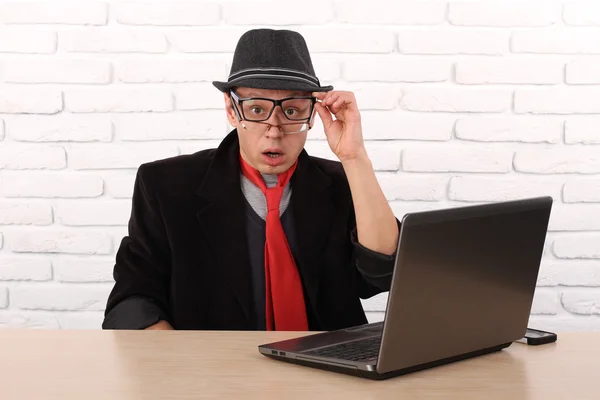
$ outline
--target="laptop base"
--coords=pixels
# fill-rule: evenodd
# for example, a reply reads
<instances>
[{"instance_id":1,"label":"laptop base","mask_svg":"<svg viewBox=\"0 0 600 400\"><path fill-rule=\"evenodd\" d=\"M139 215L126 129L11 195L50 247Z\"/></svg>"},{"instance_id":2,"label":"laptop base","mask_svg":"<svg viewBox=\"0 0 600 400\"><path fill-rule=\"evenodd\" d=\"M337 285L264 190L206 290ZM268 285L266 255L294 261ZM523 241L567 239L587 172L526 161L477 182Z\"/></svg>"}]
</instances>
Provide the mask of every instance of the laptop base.
<instances>
[{"instance_id":1,"label":"laptop base","mask_svg":"<svg viewBox=\"0 0 600 400\"><path fill-rule=\"evenodd\" d=\"M288 356L277 356L272 354L262 353L266 357L285 362L304 366L336 373L340 373L373 380L383 380L407 374L472 358L500 351L510 346L513 342L509 342L500 345L443 359L431 362L413 366L381 374L374 370L370 371L360 369L356 366L331 363L327 364L321 359L313 361L305 358L295 358ZM299 354L300 357L305 357Z\"/></svg>"}]
</instances>

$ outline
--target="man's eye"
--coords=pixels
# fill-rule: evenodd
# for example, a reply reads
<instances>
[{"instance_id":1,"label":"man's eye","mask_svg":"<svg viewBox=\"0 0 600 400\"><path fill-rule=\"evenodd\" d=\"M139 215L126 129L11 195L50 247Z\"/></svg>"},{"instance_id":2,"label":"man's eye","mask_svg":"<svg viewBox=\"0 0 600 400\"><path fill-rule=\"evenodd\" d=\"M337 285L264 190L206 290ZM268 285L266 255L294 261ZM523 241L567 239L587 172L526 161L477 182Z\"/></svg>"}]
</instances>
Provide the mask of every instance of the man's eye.
<instances>
[{"instance_id":1,"label":"man's eye","mask_svg":"<svg viewBox=\"0 0 600 400\"><path fill-rule=\"evenodd\" d=\"M259 114L263 112L262 108L258 107L254 107L250 108L250 111L255 114Z\"/></svg>"},{"instance_id":2,"label":"man's eye","mask_svg":"<svg viewBox=\"0 0 600 400\"><path fill-rule=\"evenodd\" d=\"M289 109L289 108L285 110L286 114L289 116L295 116L293 115L297 114L297 110L293 109Z\"/></svg>"}]
</instances>

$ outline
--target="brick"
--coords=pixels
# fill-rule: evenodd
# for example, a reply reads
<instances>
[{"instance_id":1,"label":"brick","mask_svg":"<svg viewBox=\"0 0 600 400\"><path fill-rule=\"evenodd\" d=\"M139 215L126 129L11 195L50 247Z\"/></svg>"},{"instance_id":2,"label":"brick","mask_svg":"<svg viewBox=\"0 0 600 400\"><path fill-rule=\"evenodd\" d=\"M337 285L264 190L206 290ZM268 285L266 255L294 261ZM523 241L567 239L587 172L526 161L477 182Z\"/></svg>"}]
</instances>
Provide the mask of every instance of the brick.
<instances>
[{"instance_id":1,"label":"brick","mask_svg":"<svg viewBox=\"0 0 600 400\"><path fill-rule=\"evenodd\" d=\"M590 202L600 202L600 179L596 178L572 178L565 182L563 189L563 201L567 203Z\"/></svg>"},{"instance_id":2,"label":"brick","mask_svg":"<svg viewBox=\"0 0 600 400\"><path fill-rule=\"evenodd\" d=\"M19 311L7 310L0 313L0 329L4 328L15 329L60 329L61 327L56 315L52 313L44 312L37 312L18 310Z\"/></svg>"},{"instance_id":3,"label":"brick","mask_svg":"<svg viewBox=\"0 0 600 400\"><path fill-rule=\"evenodd\" d=\"M565 123L565 142L569 144L600 144L600 130L598 127L600 122L600 118L590 117L583 117L581 118L569 118Z\"/></svg>"},{"instance_id":4,"label":"brick","mask_svg":"<svg viewBox=\"0 0 600 400\"><path fill-rule=\"evenodd\" d=\"M385 316L385 312L365 312L365 313L368 323L371 323L380 322L384 321ZM363 301L365 300L360 300Z\"/></svg>"},{"instance_id":5,"label":"brick","mask_svg":"<svg viewBox=\"0 0 600 400\"><path fill-rule=\"evenodd\" d=\"M62 329L71 330L100 330L104 319L104 311L75 311L71 312L67 311L56 314Z\"/></svg>"},{"instance_id":6,"label":"brick","mask_svg":"<svg viewBox=\"0 0 600 400\"><path fill-rule=\"evenodd\" d=\"M68 311L84 311L103 310L106 305L106 300L110 291L111 287L107 285L95 285L91 284L81 285L39 284L37 285L19 286L11 291L11 301L17 308L27 310Z\"/></svg>"},{"instance_id":7,"label":"brick","mask_svg":"<svg viewBox=\"0 0 600 400\"><path fill-rule=\"evenodd\" d=\"M596 262L584 261L545 260L543 260L538 277L537 285L541 287L568 286L591 287L600 286L600 268Z\"/></svg>"},{"instance_id":8,"label":"brick","mask_svg":"<svg viewBox=\"0 0 600 400\"><path fill-rule=\"evenodd\" d=\"M117 226L110 229L113 236L114 243L120 244L125 236L128 236L129 232L128 230L128 226Z\"/></svg>"},{"instance_id":9,"label":"brick","mask_svg":"<svg viewBox=\"0 0 600 400\"><path fill-rule=\"evenodd\" d=\"M69 163L70 167L77 170L96 169L111 169L138 168L140 164L147 162L170 157L178 155L178 148L174 145L170 145L149 143L145 144L126 145L122 144L114 145L89 145L70 149L69 154Z\"/></svg>"},{"instance_id":10,"label":"brick","mask_svg":"<svg viewBox=\"0 0 600 400\"><path fill-rule=\"evenodd\" d=\"M536 315L542 314L543 315L556 315L560 307L559 298L559 294L551 289L537 288L535 291L531 312L531 314Z\"/></svg>"},{"instance_id":11,"label":"brick","mask_svg":"<svg viewBox=\"0 0 600 400\"><path fill-rule=\"evenodd\" d=\"M441 176L422 176L421 174L389 173L377 173L378 181L388 201L398 200L409 201L440 201L444 199L449 178Z\"/></svg>"},{"instance_id":12,"label":"brick","mask_svg":"<svg viewBox=\"0 0 600 400\"><path fill-rule=\"evenodd\" d=\"M74 1L49 2L45 1L26 2L12 1L0 3L0 23L13 24L52 24L75 25L103 25L107 24L108 12L107 6L104 2L88 1L84 2Z\"/></svg>"},{"instance_id":13,"label":"brick","mask_svg":"<svg viewBox=\"0 0 600 400\"><path fill-rule=\"evenodd\" d=\"M0 86L0 113L17 114L54 114L63 110L62 92L58 89L49 87L35 87L25 86L13 87Z\"/></svg>"},{"instance_id":14,"label":"brick","mask_svg":"<svg viewBox=\"0 0 600 400\"><path fill-rule=\"evenodd\" d=\"M331 150L326 140L311 140L306 142L304 148L309 155L326 159L334 161L340 161ZM373 160L373 157L370 158Z\"/></svg>"},{"instance_id":15,"label":"brick","mask_svg":"<svg viewBox=\"0 0 600 400\"><path fill-rule=\"evenodd\" d=\"M0 118L0 141L2 141L5 137L5 125L4 120Z\"/></svg>"},{"instance_id":16,"label":"brick","mask_svg":"<svg viewBox=\"0 0 600 400\"><path fill-rule=\"evenodd\" d=\"M398 38L397 42L400 53L408 54L469 55L503 55L509 52L509 37L507 32L476 29L471 30L441 29L415 30L413 29L398 30Z\"/></svg>"},{"instance_id":17,"label":"brick","mask_svg":"<svg viewBox=\"0 0 600 400\"><path fill-rule=\"evenodd\" d=\"M522 198L542 196L550 196L556 199L560 199L561 189L562 183L556 179L552 180L541 180L537 178L521 178L469 177L465 176L463 177L453 177L450 182L449 196L450 200L461 201L489 202L513 200Z\"/></svg>"},{"instance_id":18,"label":"brick","mask_svg":"<svg viewBox=\"0 0 600 400\"><path fill-rule=\"evenodd\" d=\"M583 233L581 234L564 235L556 238L553 243L553 252L555 256L559 258L576 259L600 259L600 235L596 233ZM599 273L599 280L600 278L600 265L596 264L596 269Z\"/></svg>"},{"instance_id":19,"label":"brick","mask_svg":"<svg viewBox=\"0 0 600 400\"><path fill-rule=\"evenodd\" d=\"M375 28L353 27L311 27L297 29L303 36L311 53L390 53L394 51L396 41L394 32L385 29Z\"/></svg>"},{"instance_id":20,"label":"brick","mask_svg":"<svg viewBox=\"0 0 600 400\"><path fill-rule=\"evenodd\" d=\"M11 251L18 253L54 253L77 254L90 254L106 255L111 254L112 248L112 241L110 236L106 233L91 230L87 231L80 229L49 229L36 231L29 230L13 232L7 241L10 246Z\"/></svg>"},{"instance_id":21,"label":"brick","mask_svg":"<svg viewBox=\"0 0 600 400\"><path fill-rule=\"evenodd\" d=\"M180 154L191 154L208 149L213 149L218 147L220 143L220 140L200 140L196 141L190 141L184 142L178 146L179 148Z\"/></svg>"},{"instance_id":22,"label":"brick","mask_svg":"<svg viewBox=\"0 0 600 400\"><path fill-rule=\"evenodd\" d=\"M459 61L456 65L456 69L455 74L457 82L463 84L557 84L562 83L564 74L564 63L560 61L554 61L545 59L503 58L504 59Z\"/></svg>"},{"instance_id":23,"label":"brick","mask_svg":"<svg viewBox=\"0 0 600 400\"><path fill-rule=\"evenodd\" d=\"M497 1L475 2L458 1L449 3L448 16L448 20L452 25L463 26L508 27L537 27L554 25L560 20L561 10L559 4L548 4L548 2L534 1L529 2L505 1Z\"/></svg>"},{"instance_id":24,"label":"brick","mask_svg":"<svg viewBox=\"0 0 600 400\"><path fill-rule=\"evenodd\" d=\"M73 83L106 84L111 82L111 66L110 62L101 60L79 59L33 59L29 60L12 60L4 62L4 79L6 82L19 83Z\"/></svg>"},{"instance_id":25,"label":"brick","mask_svg":"<svg viewBox=\"0 0 600 400\"><path fill-rule=\"evenodd\" d=\"M600 113L600 88L592 87L568 87L566 88L553 88L517 89L514 96L515 112L520 113L545 114L579 114Z\"/></svg>"},{"instance_id":26,"label":"brick","mask_svg":"<svg viewBox=\"0 0 600 400\"><path fill-rule=\"evenodd\" d=\"M175 113L144 115L124 115L114 119L116 137L126 141L169 140L214 139L222 139L226 134L226 127L227 121L224 111L201 111L197 113Z\"/></svg>"},{"instance_id":27,"label":"brick","mask_svg":"<svg viewBox=\"0 0 600 400\"><path fill-rule=\"evenodd\" d=\"M23 28L6 28L0 27L0 53L44 54L51 54L56 52L57 48L57 34L51 31Z\"/></svg>"},{"instance_id":28,"label":"brick","mask_svg":"<svg viewBox=\"0 0 600 400\"><path fill-rule=\"evenodd\" d=\"M189 82L211 81L228 73L225 60L209 59L165 59L155 58L153 59L133 59L117 60L115 63L116 76L120 81L130 83L155 83L170 82L174 83ZM213 85L212 91L216 91Z\"/></svg>"},{"instance_id":29,"label":"brick","mask_svg":"<svg viewBox=\"0 0 600 400\"><path fill-rule=\"evenodd\" d=\"M28 258L21 258L10 257L6 258L0 258L0 281L48 281L52 279L52 266L50 260L46 259Z\"/></svg>"},{"instance_id":30,"label":"brick","mask_svg":"<svg viewBox=\"0 0 600 400\"><path fill-rule=\"evenodd\" d=\"M382 312L386 310L388 295L388 293L381 293L368 299L362 300L363 306L365 311L376 312Z\"/></svg>"},{"instance_id":31,"label":"brick","mask_svg":"<svg viewBox=\"0 0 600 400\"><path fill-rule=\"evenodd\" d=\"M9 304L9 295L8 288L6 287L0 286L0 309L7 308Z\"/></svg>"},{"instance_id":32,"label":"brick","mask_svg":"<svg viewBox=\"0 0 600 400\"><path fill-rule=\"evenodd\" d=\"M400 56L370 56L368 57L351 58L345 61L343 68L343 76L346 81L367 81L390 82L443 82L449 80L452 67L451 61L447 60L441 60L437 58L408 58Z\"/></svg>"},{"instance_id":33,"label":"brick","mask_svg":"<svg viewBox=\"0 0 600 400\"><path fill-rule=\"evenodd\" d=\"M62 169L66 167L65 149L60 146L46 146L42 147L27 145L14 145L4 148L0 148L0 169L22 170L37 169L42 169L55 170Z\"/></svg>"},{"instance_id":34,"label":"brick","mask_svg":"<svg viewBox=\"0 0 600 400\"><path fill-rule=\"evenodd\" d=\"M528 326L530 327L553 332L586 332L597 330L597 317L593 316L584 316L565 313L560 315L552 316L530 316Z\"/></svg>"},{"instance_id":35,"label":"brick","mask_svg":"<svg viewBox=\"0 0 600 400\"><path fill-rule=\"evenodd\" d=\"M364 140L409 140L432 141L446 141L452 139L452 133L455 120L454 117L438 116L431 118L427 116L416 115L407 115L400 112L378 111L361 112L361 120Z\"/></svg>"},{"instance_id":36,"label":"brick","mask_svg":"<svg viewBox=\"0 0 600 400\"><path fill-rule=\"evenodd\" d=\"M402 91L400 86L386 83L377 82L375 83L363 83L359 84L355 83L345 84L343 90L354 92L353 93L356 99L357 104L360 111L375 110L392 110L398 104Z\"/></svg>"},{"instance_id":37,"label":"brick","mask_svg":"<svg viewBox=\"0 0 600 400\"><path fill-rule=\"evenodd\" d=\"M565 24L573 26L600 26L600 5L593 1L568 1L563 6L563 17Z\"/></svg>"},{"instance_id":38,"label":"brick","mask_svg":"<svg viewBox=\"0 0 600 400\"><path fill-rule=\"evenodd\" d=\"M429 87L413 87L404 88L401 103L404 109L411 111L438 112L482 112L497 113L506 111L510 109L512 101L512 91L504 89L477 88Z\"/></svg>"},{"instance_id":39,"label":"brick","mask_svg":"<svg viewBox=\"0 0 600 400\"><path fill-rule=\"evenodd\" d=\"M583 231L600 230L600 205L576 204L557 204L553 206L548 231Z\"/></svg>"},{"instance_id":40,"label":"brick","mask_svg":"<svg viewBox=\"0 0 600 400\"><path fill-rule=\"evenodd\" d=\"M446 208L449 206L449 203L445 201L436 201L438 202L430 201L426 202L422 201L390 201L389 203L392 210L396 217L401 220L407 213L411 213Z\"/></svg>"},{"instance_id":41,"label":"brick","mask_svg":"<svg viewBox=\"0 0 600 400\"><path fill-rule=\"evenodd\" d=\"M52 224L53 220L52 209L49 204L26 202L8 201L0 200L0 225L37 225L42 226Z\"/></svg>"},{"instance_id":42,"label":"brick","mask_svg":"<svg viewBox=\"0 0 600 400\"><path fill-rule=\"evenodd\" d=\"M505 173L510 171L512 162L513 152L509 150L486 148L470 148L447 146L436 146L438 147L418 148L417 147L404 149L402 153L402 167L404 171L417 172L472 172Z\"/></svg>"},{"instance_id":43,"label":"brick","mask_svg":"<svg viewBox=\"0 0 600 400\"><path fill-rule=\"evenodd\" d=\"M561 295L561 303L565 310L573 314L582 315L600 315L600 292L585 290L587 291L568 292Z\"/></svg>"},{"instance_id":44,"label":"brick","mask_svg":"<svg viewBox=\"0 0 600 400\"><path fill-rule=\"evenodd\" d=\"M233 53L239 39L246 29L227 26L228 27L220 27L203 28L198 30L171 30L167 32L168 40L173 50L177 52L188 53ZM214 40L217 36L220 40ZM222 79L227 80L224 76Z\"/></svg>"},{"instance_id":45,"label":"brick","mask_svg":"<svg viewBox=\"0 0 600 400\"><path fill-rule=\"evenodd\" d=\"M0 175L0 194L8 198L23 197L64 198L76 198L97 197L103 194L103 182L100 176L67 172L20 172L18 173L7 173Z\"/></svg>"},{"instance_id":46,"label":"brick","mask_svg":"<svg viewBox=\"0 0 600 400\"><path fill-rule=\"evenodd\" d=\"M144 1L145 2L132 2L118 3L114 4L115 19L121 24L132 25L178 26L187 26L218 25L220 21L220 9L218 3L206 1L192 2L182 2L174 1L160 3Z\"/></svg>"},{"instance_id":47,"label":"brick","mask_svg":"<svg viewBox=\"0 0 600 400\"><path fill-rule=\"evenodd\" d=\"M131 199L133 194L133 189L136 176L136 172L121 171L104 174L105 189L108 196L119 199Z\"/></svg>"},{"instance_id":48,"label":"brick","mask_svg":"<svg viewBox=\"0 0 600 400\"><path fill-rule=\"evenodd\" d=\"M162 32L148 29L110 28L87 28L60 32L59 37L60 47L68 52L79 53L163 53L167 51L168 47L167 41L165 36Z\"/></svg>"},{"instance_id":49,"label":"brick","mask_svg":"<svg viewBox=\"0 0 600 400\"><path fill-rule=\"evenodd\" d=\"M3 233L0 232L0 249L4 248L3 247Z\"/></svg>"},{"instance_id":50,"label":"brick","mask_svg":"<svg viewBox=\"0 0 600 400\"><path fill-rule=\"evenodd\" d=\"M226 117L224 111L225 101L222 93L214 88L211 84L197 83L199 84L189 84L179 85L174 88L174 92L176 107L179 110L196 110L215 109L220 110L221 115L226 124Z\"/></svg>"},{"instance_id":51,"label":"brick","mask_svg":"<svg viewBox=\"0 0 600 400\"><path fill-rule=\"evenodd\" d=\"M30 142L110 142L112 139L112 125L110 119L104 116L100 116L61 114L49 116L24 116L11 120L7 125L8 136L17 141Z\"/></svg>"},{"instance_id":52,"label":"brick","mask_svg":"<svg viewBox=\"0 0 600 400\"><path fill-rule=\"evenodd\" d=\"M511 42L511 52L516 53L553 54L600 54L600 31L584 28L570 28L568 29L537 29L518 31L512 33Z\"/></svg>"},{"instance_id":53,"label":"brick","mask_svg":"<svg viewBox=\"0 0 600 400\"><path fill-rule=\"evenodd\" d=\"M398 171L400 164L400 151L399 147L383 142L378 142L368 141L364 144L375 171Z\"/></svg>"},{"instance_id":54,"label":"brick","mask_svg":"<svg viewBox=\"0 0 600 400\"><path fill-rule=\"evenodd\" d=\"M400 150L395 146L379 142L366 141L365 146L373 167L374 171L397 171L399 167L400 157ZM305 148L307 153L313 156L319 157L335 161L340 161L331 150L327 142L318 140L307 141Z\"/></svg>"},{"instance_id":55,"label":"brick","mask_svg":"<svg viewBox=\"0 0 600 400\"><path fill-rule=\"evenodd\" d=\"M594 59L588 60L584 59L582 60L575 60L567 63L565 81L569 84L600 84L600 60Z\"/></svg>"},{"instance_id":56,"label":"brick","mask_svg":"<svg viewBox=\"0 0 600 400\"><path fill-rule=\"evenodd\" d=\"M316 75L319 79L322 85L330 84L333 85L334 81L340 78L342 73L342 61L335 55L317 54L313 57L311 56ZM228 69L227 73L230 71Z\"/></svg>"},{"instance_id":57,"label":"brick","mask_svg":"<svg viewBox=\"0 0 600 400\"><path fill-rule=\"evenodd\" d=\"M323 24L334 20L334 11L331 2L325 2L314 0L305 0L300 7L294 7L292 12L287 3L271 0L247 0L241 1L229 1L222 3L223 20L225 24L242 25L274 25Z\"/></svg>"},{"instance_id":58,"label":"brick","mask_svg":"<svg viewBox=\"0 0 600 400\"><path fill-rule=\"evenodd\" d=\"M53 264L56 280L60 282L78 283L91 283L114 282L112 274L115 262L114 259L91 259L87 258L68 258L57 260Z\"/></svg>"},{"instance_id":59,"label":"brick","mask_svg":"<svg viewBox=\"0 0 600 400\"><path fill-rule=\"evenodd\" d=\"M79 113L102 112L114 112L118 113L137 112L164 112L173 110L173 96L169 88L165 87L149 87L109 86L111 87L91 88L75 88L65 90L65 108L71 112Z\"/></svg>"},{"instance_id":60,"label":"brick","mask_svg":"<svg viewBox=\"0 0 600 400\"><path fill-rule=\"evenodd\" d=\"M516 152L514 163L515 170L521 172L546 174L561 173L581 173L585 174L600 173L600 153L597 149L591 148L564 148L548 149L522 150Z\"/></svg>"},{"instance_id":61,"label":"brick","mask_svg":"<svg viewBox=\"0 0 600 400\"><path fill-rule=\"evenodd\" d=\"M499 116L476 116L478 117L461 118L456 121L455 130L457 139L484 142L513 142L536 143L559 143L562 137L563 127L562 121L545 118L541 119L529 117Z\"/></svg>"},{"instance_id":62,"label":"brick","mask_svg":"<svg viewBox=\"0 0 600 400\"><path fill-rule=\"evenodd\" d=\"M431 25L440 24L445 21L446 9L444 2L434 1L413 1L391 2L382 0L378 0L366 2L357 0L335 1L336 20L343 23L360 24L376 24L380 25L384 24L397 25Z\"/></svg>"},{"instance_id":63,"label":"brick","mask_svg":"<svg viewBox=\"0 0 600 400\"><path fill-rule=\"evenodd\" d=\"M94 201L84 202L79 200L58 203L54 208L57 220L61 224L65 226L104 226L127 225L131 212L131 202L127 201Z\"/></svg>"}]
</instances>

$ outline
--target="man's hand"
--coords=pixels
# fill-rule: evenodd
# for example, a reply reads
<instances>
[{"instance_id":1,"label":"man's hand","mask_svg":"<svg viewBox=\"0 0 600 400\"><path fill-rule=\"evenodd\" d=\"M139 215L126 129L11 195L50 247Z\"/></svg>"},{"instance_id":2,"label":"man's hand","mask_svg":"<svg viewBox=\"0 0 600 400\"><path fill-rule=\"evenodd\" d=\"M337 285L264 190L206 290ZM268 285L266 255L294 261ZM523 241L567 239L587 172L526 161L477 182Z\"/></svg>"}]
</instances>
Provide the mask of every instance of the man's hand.
<instances>
[{"instance_id":1,"label":"man's hand","mask_svg":"<svg viewBox=\"0 0 600 400\"><path fill-rule=\"evenodd\" d=\"M320 92L314 92L313 94L317 99L322 101L315 104L316 109L322 121L327 139L332 152L339 158L341 162L353 160L362 157L366 157L366 151L364 145L362 134L361 118L354 94L348 91L331 91L326 93Z\"/></svg>"},{"instance_id":2,"label":"man's hand","mask_svg":"<svg viewBox=\"0 0 600 400\"><path fill-rule=\"evenodd\" d=\"M146 328L145 330L174 330L172 326L166 321L162 320L159 321L159 322L153 325Z\"/></svg>"}]
</instances>

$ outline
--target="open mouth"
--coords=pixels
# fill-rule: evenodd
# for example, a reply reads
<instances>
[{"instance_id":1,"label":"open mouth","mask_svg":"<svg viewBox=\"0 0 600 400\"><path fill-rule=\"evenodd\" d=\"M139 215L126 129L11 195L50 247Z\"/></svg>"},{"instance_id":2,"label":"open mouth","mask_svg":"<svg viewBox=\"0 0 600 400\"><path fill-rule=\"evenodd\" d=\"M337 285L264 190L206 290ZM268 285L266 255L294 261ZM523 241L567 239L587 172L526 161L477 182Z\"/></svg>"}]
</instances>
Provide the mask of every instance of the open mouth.
<instances>
[{"instance_id":1,"label":"open mouth","mask_svg":"<svg viewBox=\"0 0 600 400\"><path fill-rule=\"evenodd\" d=\"M263 154L271 158L277 158L281 156L282 154L282 153L274 151L267 151L263 153Z\"/></svg>"}]
</instances>

